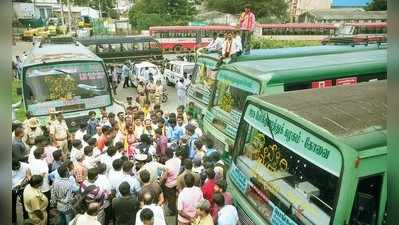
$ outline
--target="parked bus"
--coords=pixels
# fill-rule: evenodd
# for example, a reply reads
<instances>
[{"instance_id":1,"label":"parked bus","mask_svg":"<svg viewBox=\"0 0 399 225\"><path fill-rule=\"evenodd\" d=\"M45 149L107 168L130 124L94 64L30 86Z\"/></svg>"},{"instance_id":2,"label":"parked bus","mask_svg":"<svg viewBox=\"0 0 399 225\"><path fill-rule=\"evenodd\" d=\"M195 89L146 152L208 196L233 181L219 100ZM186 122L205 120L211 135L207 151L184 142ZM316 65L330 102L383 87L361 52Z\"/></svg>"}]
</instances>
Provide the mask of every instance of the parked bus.
<instances>
[{"instance_id":1,"label":"parked bus","mask_svg":"<svg viewBox=\"0 0 399 225\"><path fill-rule=\"evenodd\" d=\"M202 118L209 105L211 94L215 88L214 85L218 68L216 66L220 56L216 53L207 53L204 48L197 51L197 57L196 66L192 78L192 82L188 90L188 98L195 115L200 125L202 125ZM289 48L265 49L252 49L249 55L242 55L237 58L237 62L267 59L287 58L317 55L321 55L360 51L365 51L378 49L378 45L369 45L368 47L362 46L353 46L355 47L347 46L328 45L324 46L313 46ZM225 64L230 64L229 60L225 60Z\"/></svg>"},{"instance_id":2,"label":"parked bus","mask_svg":"<svg viewBox=\"0 0 399 225\"><path fill-rule=\"evenodd\" d=\"M148 36L91 36L93 37L81 38L77 40L88 48L107 63L124 63L129 60L136 61L136 60L143 61L147 60L156 63L160 63L163 58L161 49L158 41Z\"/></svg>"},{"instance_id":3,"label":"parked bus","mask_svg":"<svg viewBox=\"0 0 399 225\"><path fill-rule=\"evenodd\" d=\"M336 28L337 28L334 24L314 23L288 23L284 24L257 24L257 35L260 36L272 39L281 40L321 40L335 34Z\"/></svg>"},{"instance_id":4,"label":"parked bus","mask_svg":"<svg viewBox=\"0 0 399 225\"><path fill-rule=\"evenodd\" d=\"M386 50L376 50L347 53L289 58L240 62L229 65L221 66L216 77L216 87L211 98L211 103L208 110L206 110L203 121L203 130L208 136L214 140L216 149L218 149L227 163L231 162L231 155L228 151L229 145L233 145L236 135L239 121L245 102L246 97L250 95L261 95L265 94L269 95L298 90L314 88L322 88L340 85L354 84L377 79L386 79L387 75L387 51Z\"/></svg>"},{"instance_id":5,"label":"parked bus","mask_svg":"<svg viewBox=\"0 0 399 225\"><path fill-rule=\"evenodd\" d=\"M387 32L387 22L380 22L378 23L348 23L344 24L338 28L336 34L329 37L327 37L322 40L322 44L330 43L345 44L353 44L351 45L359 44L380 43L384 43L388 41L386 36Z\"/></svg>"},{"instance_id":6,"label":"parked bus","mask_svg":"<svg viewBox=\"0 0 399 225\"><path fill-rule=\"evenodd\" d=\"M199 48L204 47L208 45L212 39L213 33L225 33L230 31L234 31L237 29L235 26L223 25L216 26L156 26L148 28L151 36L160 42L161 47L164 52L192 52Z\"/></svg>"},{"instance_id":7,"label":"parked bus","mask_svg":"<svg viewBox=\"0 0 399 225\"><path fill-rule=\"evenodd\" d=\"M238 210L242 225L279 225L283 224L298 225L383 225L387 202L387 114L386 81L375 81L352 86L343 86L326 89L305 90L270 96L249 96L245 105L239 127L238 135L233 148L234 156L233 162L227 174L228 189L232 194L234 203Z\"/></svg>"},{"instance_id":8,"label":"parked bus","mask_svg":"<svg viewBox=\"0 0 399 225\"><path fill-rule=\"evenodd\" d=\"M116 102L111 93L110 84L108 83L106 67L102 59L98 57L88 49L76 41L75 43L50 44L42 43L35 45L30 51L21 68L22 74L22 91L25 110L39 119L42 125L47 125L48 117L50 111L62 111L70 130L75 130L79 128L79 124L86 121L89 118L88 111L96 111L99 116L100 108L105 107L108 112L118 112L124 109Z\"/></svg>"}]
</instances>

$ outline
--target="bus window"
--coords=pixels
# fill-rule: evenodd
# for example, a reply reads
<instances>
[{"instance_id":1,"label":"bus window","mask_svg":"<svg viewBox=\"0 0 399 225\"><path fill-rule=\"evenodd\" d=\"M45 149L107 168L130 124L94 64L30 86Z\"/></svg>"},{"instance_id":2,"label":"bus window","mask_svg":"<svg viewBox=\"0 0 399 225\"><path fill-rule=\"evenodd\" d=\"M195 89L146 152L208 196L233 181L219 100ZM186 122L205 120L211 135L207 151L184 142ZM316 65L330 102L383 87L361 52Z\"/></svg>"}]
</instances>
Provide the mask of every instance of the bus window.
<instances>
[{"instance_id":1,"label":"bus window","mask_svg":"<svg viewBox=\"0 0 399 225\"><path fill-rule=\"evenodd\" d=\"M133 50L138 51L143 51L143 43L133 43Z\"/></svg>"},{"instance_id":2,"label":"bus window","mask_svg":"<svg viewBox=\"0 0 399 225\"><path fill-rule=\"evenodd\" d=\"M143 50L147 50L150 49L150 42L144 42L142 43L143 47Z\"/></svg>"},{"instance_id":3,"label":"bus window","mask_svg":"<svg viewBox=\"0 0 399 225\"><path fill-rule=\"evenodd\" d=\"M365 178L360 179L358 184L355 198L352 209L351 218L351 224L367 224L369 225L377 223L379 213L378 211L379 207L383 176L381 175L376 175Z\"/></svg>"},{"instance_id":4,"label":"bus window","mask_svg":"<svg viewBox=\"0 0 399 225\"><path fill-rule=\"evenodd\" d=\"M119 44L109 44L108 47L109 52L120 52L121 50L121 44L117 43Z\"/></svg>"},{"instance_id":5,"label":"bus window","mask_svg":"<svg viewBox=\"0 0 399 225\"><path fill-rule=\"evenodd\" d=\"M133 51L133 47L132 43L122 43L121 46L122 44L121 48L122 52L129 52Z\"/></svg>"}]
</instances>

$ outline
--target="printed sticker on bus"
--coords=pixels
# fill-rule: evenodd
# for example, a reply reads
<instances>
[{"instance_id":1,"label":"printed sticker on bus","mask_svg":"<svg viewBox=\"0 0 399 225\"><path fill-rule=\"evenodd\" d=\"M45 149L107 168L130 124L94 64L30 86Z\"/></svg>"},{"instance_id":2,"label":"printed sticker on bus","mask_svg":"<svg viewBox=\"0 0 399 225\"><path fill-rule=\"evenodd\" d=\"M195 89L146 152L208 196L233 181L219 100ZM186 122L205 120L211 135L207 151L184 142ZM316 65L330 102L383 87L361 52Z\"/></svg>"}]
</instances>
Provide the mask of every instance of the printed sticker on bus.
<instances>
[{"instance_id":1,"label":"printed sticker on bus","mask_svg":"<svg viewBox=\"0 0 399 225\"><path fill-rule=\"evenodd\" d=\"M346 78L342 78L336 79L336 84L337 86L342 85L352 85L357 83L357 77L348 77Z\"/></svg>"},{"instance_id":2,"label":"printed sticker on bus","mask_svg":"<svg viewBox=\"0 0 399 225\"><path fill-rule=\"evenodd\" d=\"M322 81L316 81L312 82L312 89L317 88L323 88L332 87L332 80L326 80Z\"/></svg>"}]
</instances>

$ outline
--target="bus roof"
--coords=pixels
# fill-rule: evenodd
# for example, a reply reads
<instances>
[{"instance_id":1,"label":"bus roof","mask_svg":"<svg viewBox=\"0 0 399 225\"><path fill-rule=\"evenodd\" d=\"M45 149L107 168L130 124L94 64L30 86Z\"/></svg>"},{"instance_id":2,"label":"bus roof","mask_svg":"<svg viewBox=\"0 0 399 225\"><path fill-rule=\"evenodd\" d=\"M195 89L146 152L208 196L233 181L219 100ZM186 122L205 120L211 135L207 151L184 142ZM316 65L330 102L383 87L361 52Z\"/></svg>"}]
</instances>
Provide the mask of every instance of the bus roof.
<instances>
[{"instance_id":1,"label":"bus roof","mask_svg":"<svg viewBox=\"0 0 399 225\"><path fill-rule=\"evenodd\" d=\"M75 43L61 44L47 44L35 45L30 51L27 57L23 62L23 67L46 63L56 62L63 61L104 61L97 56L84 46L76 41Z\"/></svg>"},{"instance_id":2,"label":"bus roof","mask_svg":"<svg viewBox=\"0 0 399 225\"><path fill-rule=\"evenodd\" d=\"M286 48L264 49L255 49L251 50L250 54L246 55L240 55L237 59L238 62L243 61L247 61L267 59L280 58L285 58L316 55L321 55L341 53L347 52L362 51L375 50L379 48L376 44L366 46L360 45L351 46L349 45L333 45L311 46L298 47ZM217 53L205 53L198 51L199 55L198 56L199 61L206 61L210 60L214 62L208 62L208 64L213 64L214 67L221 56Z\"/></svg>"},{"instance_id":3,"label":"bus roof","mask_svg":"<svg viewBox=\"0 0 399 225\"><path fill-rule=\"evenodd\" d=\"M385 22L373 22L371 23L346 23L343 25L351 25L356 27L360 27L375 28L382 28L387 26L387 23Z\"/></svg>"},{"instance_id":4,"label":"bus roof","mask_svg":"<svg viewBox=\"0 0 399 225\"><path fill-rule=\"evenodd\" d=\"M236 30L237 28L238 27L227 25L217 25L213 26L153 26L149 28L150 32L159 31L159 32L166 31L187 31L206 30L212 30L216 31L221 30Z\"/></svg>"},{"instance_id":5,"label":"bus roof","mask_svg":"<svg viewBox=\"0 0 399 225\"><path fill-rule=\"evenodd\" d=\"M387 51L383 49L379 50L374 50L346 53L300 57L252 61L238 62L221 66L218 74L231 75L235 76L239 75L248 77L258 81L266 81L270 84L287 83L291 83L300 82L306 79L313 80L322 80L332 76L337 78L343 76L374 73L381 72L385 72L387 67Z\"/></svg>"},{"instance_id":6,"label":"bus roof","mask_svg":"<svg viewBox=\"0 0 399 225\"><path fill-rule=\"evenodd\" d=\"M317 23L283 23L279 24L257 24L257 27L262 28L298 28L302 29L311 28L325 28L334 29L337 27L333 24Z\"/></svg>"},{"instance_id":7,"label":"bus roof","mask_svg":"<svg viewBox=\"0 0 399 225\"><path fill-rule=\"evenodd\" d=\"M310 89L274 95L252 96L248 97L248 100L262 105L298 122L298 118L303 118L305 122L304 126L310 127L307 122L316 127L315 131L320 130L326 131L332 135L338 140L350 146L354 149L358 151L379 147L386 146L387 142L386 132L387 102L386 93L387 85L387 81L375 81L360 83L354 86L336 86L331 88L317 89Z\"/></svg>"},{"instance_id":8,"label":"bus roof","mask_svg":"<svg viewBox=\"0 0 399 225\"><path fill-rule=\"evenodd\" d=\"M157 40L156 40L150 36L147 36L139 35L137 36L95 36L83 38L79 38L78 41L84 45L99 44L113 44L126 43L147 42L157 42Z\"/></svg>"}]
</instances>

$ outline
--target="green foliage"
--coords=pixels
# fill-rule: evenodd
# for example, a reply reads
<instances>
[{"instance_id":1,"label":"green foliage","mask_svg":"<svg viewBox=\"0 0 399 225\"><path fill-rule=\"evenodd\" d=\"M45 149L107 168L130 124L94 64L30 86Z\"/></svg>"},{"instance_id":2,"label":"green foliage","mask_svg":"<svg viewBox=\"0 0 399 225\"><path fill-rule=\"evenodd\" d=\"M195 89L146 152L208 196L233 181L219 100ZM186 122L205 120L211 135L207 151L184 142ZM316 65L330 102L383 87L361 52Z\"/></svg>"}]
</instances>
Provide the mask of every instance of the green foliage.
<instances>
[{"instance_id":1,"label":"green foliage","mask_svg":"<svg viewBox=\"0 0 399 225\"><path fill-rule=\"evenodd\" d=\"M387 10L387 0L374 0L372 1L367 5L365 9L369 11L383 11Z\"/></svg>"},{"instance_id":2,"label":"green foliage","mask_svg":"<svg viewBox=\"0 0 399 225\"><path fill-rule=\"evenodd\" d=\"M207 0L206 5L209 10L215 10L227 13L234 14L239 14L243 12L245 4L250 4L253 12L257 18L271 18L275 21L283 22L288 19L287 9L288 11L288 5L287 1L281 0Z\"/></svg>"},{"instance_id":3,"label":"green foliage","mask_svg":"<svg viewBox=\"0 0 399 225\"><path fill-rule=\"evenodd\" d=\"M18 80L13 80L12 83L12 103L14 104L21 100L21 96L17 95L17 93L16 89L19 87L21 87L22 82ZM25 110L23 104L21 104L19 108L16 109L16 118L17 120L22 122L23 121L26 119Z\"/></svg>"},{"instance_id":4,"label":"green foliage","mask_svg":"<svg viewBox=\"0 0 399 225\"><path fill-rule=\"evenodd\" d=\"M252 38L251 43L251 48L254 49L266 49L275 48L294 47L311 46L320 45L320 41L308 40L274 40L266 38Z\"/></svg>"},{"instance_id":5,"label":"green foliage","mask_svg":"<svg viewBox=\"0 0 399 225\"><path fill-rule=\"evenodd\" d=\"M129 21L132 26L133 27L139 30L146 29L150 26L175 25L184 25L188 23L197 12L192 3L187 0L138 0L134 6L129 12Z\"/></svg>"}]
</instances>

